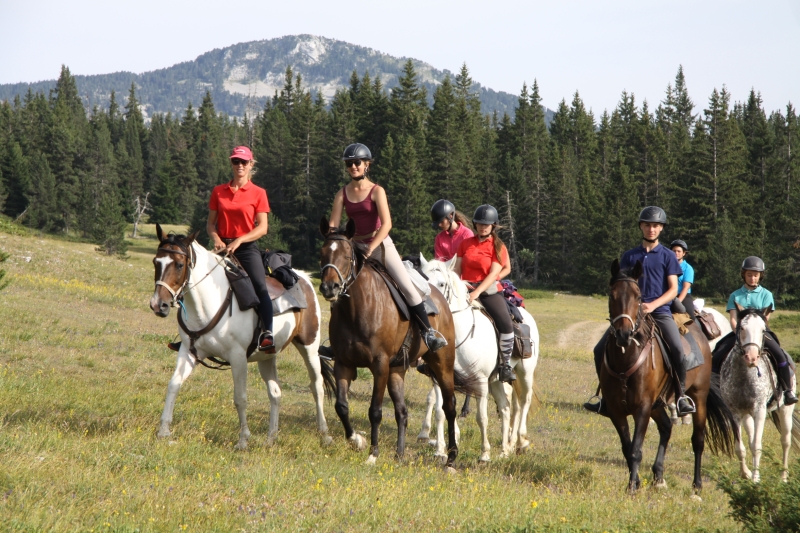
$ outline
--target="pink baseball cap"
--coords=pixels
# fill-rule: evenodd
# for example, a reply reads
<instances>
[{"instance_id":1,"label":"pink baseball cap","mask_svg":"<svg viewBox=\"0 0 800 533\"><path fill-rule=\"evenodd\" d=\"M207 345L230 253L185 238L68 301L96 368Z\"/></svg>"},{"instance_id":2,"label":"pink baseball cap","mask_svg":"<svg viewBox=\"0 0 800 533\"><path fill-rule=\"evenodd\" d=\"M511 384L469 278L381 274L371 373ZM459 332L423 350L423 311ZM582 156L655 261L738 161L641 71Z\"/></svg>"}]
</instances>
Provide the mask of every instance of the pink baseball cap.
<instances>
[{"instance_id":1,"label":"pink baseball cap","mask_svg":"<svg viewBox=\"0 0 800 533\"><path fill-rule=\"evenodd\" d=\"M236 158L247 161L254 160L252 152L247 146L237 146L231 151L230 159Z\"/></svg>"}]
</instances>

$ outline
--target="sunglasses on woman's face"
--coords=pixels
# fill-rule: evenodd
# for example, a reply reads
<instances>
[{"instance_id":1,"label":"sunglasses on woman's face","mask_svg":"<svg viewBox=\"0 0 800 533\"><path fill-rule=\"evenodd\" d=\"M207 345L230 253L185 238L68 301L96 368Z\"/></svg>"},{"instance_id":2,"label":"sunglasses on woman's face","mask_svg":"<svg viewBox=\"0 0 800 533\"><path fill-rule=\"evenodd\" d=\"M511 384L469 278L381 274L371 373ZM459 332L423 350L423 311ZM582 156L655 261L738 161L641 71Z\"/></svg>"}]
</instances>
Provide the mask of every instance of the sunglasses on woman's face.
<instances>
[{"instance_id":1,"label":"sunglasses on woman's face","mask_svg":"<svg viewBox=\"0 0 800 533\"><path fill-rule=\"evenodd\" d=\"M246 166L250 162L245 160L239 159L230 159L231 163L233 166L237 166L241 165Z\"/></svg>"},{"instance_id":2,"label":"sunglasses on woman's face","mask_svg":"<svg viewBox=\"0 0 800 533\"><path fill-rule=\"evenodd\" d=\"M346 167L354 167L352 166L359 167L364 162L360 160L346 160L345 163Z\"/></svg>"}]
</instances>

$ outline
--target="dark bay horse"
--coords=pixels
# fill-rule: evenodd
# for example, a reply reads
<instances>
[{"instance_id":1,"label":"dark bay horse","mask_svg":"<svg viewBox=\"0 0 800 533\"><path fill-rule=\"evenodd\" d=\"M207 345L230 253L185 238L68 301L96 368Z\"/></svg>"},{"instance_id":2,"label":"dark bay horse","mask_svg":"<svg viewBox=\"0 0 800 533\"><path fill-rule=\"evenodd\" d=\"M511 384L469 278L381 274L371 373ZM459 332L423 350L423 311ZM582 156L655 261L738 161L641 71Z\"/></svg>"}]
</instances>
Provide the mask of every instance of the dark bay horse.
<instances>
[{"instance_id":1,"label":"dark bay horse","mask_svg":"<svg viewBox=\"0 0 800 533\"><path fill-rule=\"evenodd\" d=\"M639 470L642 459L642 447L650 417L657 425L660 437L657 455L652 468L655 487L665 488L664 473L665 452L671 436L672 426L666 407L674 393L674 388L659 345L655 338L656 326L653 318L641 312L641 296L637 281L643 271L639 261L631 271L621 270L617 259L611 267L609 309L611 325L599 378L604 400L610 417L619 435L630 474L628 490L634 493L640 486ZM711 355L707 340L697 325L693 324L688 328L703 353L704 363L686 373L686 393L695 402L696 410L693 416L692 448L695 456L693 486L696 494L702 487L701 466L706 439L706 423L710 424L709 446L713 453L719 451L730 455L733 449L737 425L733 415L723 400L717 386L711 387ZM634 418L634 435L631 441L627 416Z\"/></svg>"},{"instance_id":2,"label":"dark bay horse","mask_svg":"<svg viewBox=\"0 0 800 533\"><path fill-rule=\"evenodd\" d=\"M365 448L366 440L352 428L349 415L348 389L359 367L370 368L374 378L369 417L371 428L371 447L368 463L374 463L378 455L378 439L384 394L387 387L395 408L395 418L398 426L397 457L404 456L408 414L404 399L404 379L407 369L414 366L420 357L426 361L442 391L444 403L443 408L448 424L448 444L447 467L453 467L457 454L455 427L456 408L454 390L457 386L462 392L475 392L474 380L454 372L455 348L453 320L446 299L433 287L432 297L439 309L439 315L430 317L432 327L438 330L448 342L447 346L433 353L428 351L419 334L419 329L402 318L382 277L363 256L366 247L351 240L355 232L353 221L348 222L345 232L330 229L326 218L322 218L320 230L325 238L320 257L321 275L320 293L331 303L330 344L335 357L334 370L337 391L335 409L344 426L346 438L357 451ZM405 339L408 347L405 355L399 355ZM410 343L406 339L411 327Z\"/></svg>"}]
</instances>

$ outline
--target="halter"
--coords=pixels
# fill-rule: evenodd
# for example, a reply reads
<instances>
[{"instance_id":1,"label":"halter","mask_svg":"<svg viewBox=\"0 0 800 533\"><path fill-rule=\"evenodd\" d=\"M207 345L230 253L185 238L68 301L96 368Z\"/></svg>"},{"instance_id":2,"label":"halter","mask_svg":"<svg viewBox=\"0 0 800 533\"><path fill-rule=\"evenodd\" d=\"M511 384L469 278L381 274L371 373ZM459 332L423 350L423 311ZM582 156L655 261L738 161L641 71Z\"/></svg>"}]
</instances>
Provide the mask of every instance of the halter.
<instances>
[{"instance_id":1,"label":"halter","mask_svg":"<svg viewBox=\"0 0 800 533\"><path fill-rule=\"evenodd\" d=\"M322 276L327 268L333 268L339 278L341 289L337 296L344 296L349 297L347 290L356 280L360 271L356 272L357 264L355 254L355 248L350 240L344 236L335 234L326 238L326 240L332 240L348 242L351 248L351 254L347 258L350 265L350 270L347 278L344 277L336 265L329 263L321 267L320 273Z\"/></svg>"},{"instance_id":2,"label":"halter","mask_svg":"<svg viewBox=\"0 0 800 533\"><path fill-rule=\"evenodd\" d=\"M175 307L182 298L184 290L189 280L191 271L195 263L195 257L191 247L187 247L181 243L175 242L168 242L167 245L172 245L177 246L182 249L176 250L160 246L156 251L182 255L187 257L189 264L184 272L184 279L177 291L173 290L168 284L161 280L157 280L155 283L156 286L161 286L167 289L172 296L170 303L170 307ZM162 271L162 278L164 273Z\"/></svg>"},{"instance_id":3,"label":"halter","mask_svg":"<svg viewBox=\"0 0 800 533\"><path fill-rule=\"evenodd\" d=\"M755 343L748 343L743 345L741 342L740 333L742 329L742 323L745 318L750 315L755 315L760 317L766 325L766 318L758 311L754 309L745 309L739 318L735 334L735 346L737 346L744 352L746 346L753 345L759 347L758 354L759 357L764 354L764 343L767 335L762 335L761 345L759 346Z\"/></svg>"}]
</instances>

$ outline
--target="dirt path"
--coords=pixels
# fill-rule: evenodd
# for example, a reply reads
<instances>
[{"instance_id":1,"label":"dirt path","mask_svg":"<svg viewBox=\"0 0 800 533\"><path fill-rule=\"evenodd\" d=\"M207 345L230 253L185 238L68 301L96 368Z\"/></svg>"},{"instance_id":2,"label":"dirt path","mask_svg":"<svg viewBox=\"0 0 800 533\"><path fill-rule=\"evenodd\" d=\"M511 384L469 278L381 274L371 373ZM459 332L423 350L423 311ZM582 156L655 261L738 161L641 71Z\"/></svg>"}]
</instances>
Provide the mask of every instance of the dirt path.
<instances>
[{"instance_id":1,"label":"dirt path","mask_svg":"<svg viewBox=\"0 0 800 533\"><path fill-rule=\"evenodd\" d=\"M603 334L608 327L607 322L590 320L575 323L560 331L558 335L558 347L563 349L572 348L591 350Z\"/></svg>"}]
</instances>

